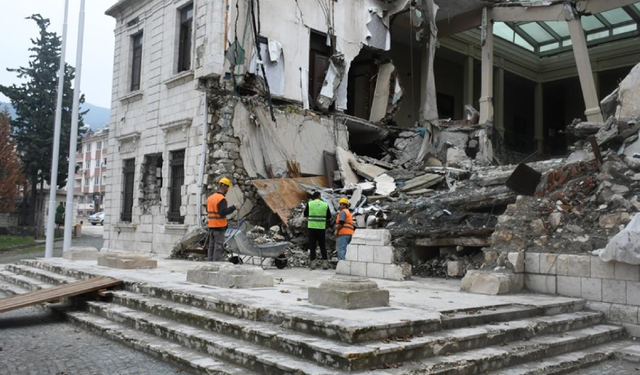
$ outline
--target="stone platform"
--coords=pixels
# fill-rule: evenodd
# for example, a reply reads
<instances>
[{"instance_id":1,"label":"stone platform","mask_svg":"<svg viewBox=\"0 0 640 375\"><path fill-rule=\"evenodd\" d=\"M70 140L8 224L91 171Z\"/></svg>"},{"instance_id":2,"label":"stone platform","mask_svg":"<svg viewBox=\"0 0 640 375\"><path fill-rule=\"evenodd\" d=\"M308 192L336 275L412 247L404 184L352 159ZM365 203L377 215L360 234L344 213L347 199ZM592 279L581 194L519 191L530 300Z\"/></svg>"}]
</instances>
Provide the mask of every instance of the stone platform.
<instances>
[{"instance_id":1,"label":"stone platform","mask_svg":"<svg viewBox=\"0 0 640 375\"><path fill-rule=\"evenodd\" d=\"M100 254L97 259L97 265L117 269L152 269L157 268L157 260L151 259L149 255L143 254L138 254L114 252L109 252L111 253Z\"/></svg>"},{"instance_id":2,"label":"stone platform","mask_svg":"<svg viewBox=\"0 0 640 375\"><path fill-rule=\"evenodd\" d=\"M389 292L378 288L377 284L373 281L365 278L344 276L335 276L330 279L323 281L318 288L310 287L309 292L308 299L311 304L349 310L388 306L389 302Z\"/></svg>"},{"instance_id":3,"label":"stone platform","mask_svg":"<svg viewBox=\"0 0 640 375\"><path fill-rule=\"evenodd\" d=\"M158 269L125 270L97 266L94 261L72 261L54 258L23 261L14 265L0 266L0 290L10 294L18 294L94 276L109 276L123 281L123 290L113 292L112 300L86 301L79 305L80 310L62 310L70 321L198 373L214 373L226 375L285 374L321 375L358 373L376 375L424 374L452 375L456 374L477 375L495 372L513 374L558 373L605 360L629 344L624 338L624 328L603 324L603 313L584 311L585 301L581 299L529 294L492 296L459 292L459 281L435 279L415 279L406 281L376 280L379 287L389 291L389 306L347 310L311 304L307 296L310 288L316 288L334 275L334 271L310 271L306 269L266 270L275 280L274 286L248 289L229 289L187 282L187 273L204 263L157 259Z\"/></svg>"},{"instance_id":4,"label":"stone platform","mask_svg":"<svg viewBox=\"0 0 640 375\"><path fill-rule=\"evenodd\" d=\"M265 273L263 269L257 266L243 265L236 265L225 262L216 262L213 264L209 264L200 266L192 270L188 270L186 280L191 283L207 285L225 288L248 288L273 287L274 283L273 276Z\"/></svg>"}]
</instances>

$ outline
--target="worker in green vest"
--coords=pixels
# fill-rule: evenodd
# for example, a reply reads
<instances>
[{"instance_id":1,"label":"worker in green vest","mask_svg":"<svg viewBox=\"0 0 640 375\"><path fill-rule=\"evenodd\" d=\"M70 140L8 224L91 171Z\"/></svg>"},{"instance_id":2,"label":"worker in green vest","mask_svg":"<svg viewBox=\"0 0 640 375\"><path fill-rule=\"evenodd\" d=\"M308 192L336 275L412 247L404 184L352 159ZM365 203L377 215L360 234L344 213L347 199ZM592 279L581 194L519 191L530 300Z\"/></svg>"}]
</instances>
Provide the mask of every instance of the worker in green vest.
<instances>
[{"instance_id":1,"label":"worker in green vest","mask_svg":"<svg viewBox=\"0 0 640 375\"><path fill-rule=\"evenodd\" d=\"M308 219L308 234L309 238L308 247L310 251L310 269L313 270L317 267L316 254L316 246L319 245L321 250L322 260L322 267L326 270L329 266L325 238L325 234L327 226L330 221L331 217L328 207L328 204L321 200L321 195L319 191L315 191L312 196L312 200L307 203L304 214Z\"/></svg>"}]
</instances>

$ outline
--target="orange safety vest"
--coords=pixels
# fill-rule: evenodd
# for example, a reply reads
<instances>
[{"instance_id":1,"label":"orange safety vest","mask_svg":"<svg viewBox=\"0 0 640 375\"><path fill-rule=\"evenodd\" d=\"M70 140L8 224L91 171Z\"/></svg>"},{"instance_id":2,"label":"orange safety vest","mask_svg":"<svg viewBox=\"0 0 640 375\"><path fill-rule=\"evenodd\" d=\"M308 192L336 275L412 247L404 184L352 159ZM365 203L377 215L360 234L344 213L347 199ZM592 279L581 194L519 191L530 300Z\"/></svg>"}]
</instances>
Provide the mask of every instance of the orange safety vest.
<instances>
[{"instance_id":1,"label":"orange safety vest","mask_svg":"<svg viewBox=\"0 0 640 375\"><path fill-rule=\"evenodd\" d=\"M338 236L347 235L353 235L355 230L353 219L351 212L347 209L344 209L344 210L340 212L345 212L345 222L342 227L343 228L338 231ZM339 213L336 218L336 224L340 224L340 213Z\"/></svg>"},{"instance_id":2,"label":"orange safety vest","mask_svg":"<svg viewBox=\"0 0 640 375\"><path fill-rule=\"evenodd\" d=\"M221 216L218 209L219 203L225 199L224 195L220 193L215 193L208 197L207 202L208 224L208 228L223 228L227 227L228 223L226 218Z\"/></svg>"}]
</instances>

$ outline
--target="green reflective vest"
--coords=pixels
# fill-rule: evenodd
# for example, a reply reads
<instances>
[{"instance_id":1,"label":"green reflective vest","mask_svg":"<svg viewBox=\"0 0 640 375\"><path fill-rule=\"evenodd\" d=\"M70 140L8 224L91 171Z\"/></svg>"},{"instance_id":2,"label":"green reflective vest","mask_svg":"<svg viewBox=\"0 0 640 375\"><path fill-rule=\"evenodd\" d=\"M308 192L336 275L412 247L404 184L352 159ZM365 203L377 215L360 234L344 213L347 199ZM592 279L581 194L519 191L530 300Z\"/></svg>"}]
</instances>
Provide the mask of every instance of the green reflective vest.
<instances>
[{"instance_id":1,"label":"green reflective vest","mask_svg":"<svg viewBox=\"0 0 640 375\"><path fill-rule=\"evenodd\" d=\"M309 202L309 209L308 228L313 229L326 229L326 216L328 208L328 204L320 200L314 200Z\"/></svg>"}]
</instances>

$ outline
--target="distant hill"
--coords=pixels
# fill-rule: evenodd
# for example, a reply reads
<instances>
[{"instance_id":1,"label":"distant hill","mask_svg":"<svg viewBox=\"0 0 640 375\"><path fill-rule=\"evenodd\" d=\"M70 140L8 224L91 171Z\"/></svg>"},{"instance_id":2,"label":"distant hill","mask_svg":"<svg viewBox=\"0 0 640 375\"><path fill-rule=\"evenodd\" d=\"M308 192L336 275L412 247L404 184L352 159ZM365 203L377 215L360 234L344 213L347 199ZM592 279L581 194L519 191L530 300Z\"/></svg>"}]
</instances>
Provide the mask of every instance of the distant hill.
<instances>
[{"instance_id":1,"label":"distant hill","mask_svg":"<svg viewBox=\"0 0 640 375\"><path fill-rule=\"evenodd\" d=\"M85 124L90 126L93 131L95 131L102 128L108 124L110 117L110 109L93 105L89 103L84 103L81 110L89 110L89 113L85 114L84 120ZM10 103L6 103L0 102L0 108L6 105L9 109L9 111L12 117L16 116L13 108Z\"/></svg>"}]
</instances>

